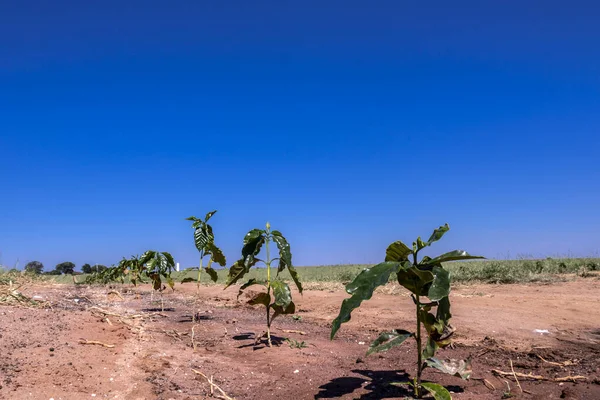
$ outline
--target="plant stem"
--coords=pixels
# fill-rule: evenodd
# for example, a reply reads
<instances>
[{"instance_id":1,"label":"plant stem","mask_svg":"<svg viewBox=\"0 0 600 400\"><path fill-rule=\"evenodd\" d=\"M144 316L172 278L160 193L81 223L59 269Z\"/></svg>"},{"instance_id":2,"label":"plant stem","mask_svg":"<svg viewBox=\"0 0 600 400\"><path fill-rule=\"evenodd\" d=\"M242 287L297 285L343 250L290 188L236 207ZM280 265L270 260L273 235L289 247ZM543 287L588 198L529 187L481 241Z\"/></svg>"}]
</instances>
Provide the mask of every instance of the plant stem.
<instances>
[{"instance_id":1,"label":"plant stem","mask_svg":"<svg viewBox=\"0 0 600 400\"><path fill-rule=\"evenodd\" d=\"M198 295L200 292L200 282L201 274L203 263L203 257L204 255L202 251L200 255L200 260L198 272L197 283L197 287Z\"/></svg>"},{"instance_id":2,"label":"plant stem","mask_svg":"<svg viewBox=\"0 0 600 400\"><path fill-rule=\"evenodd\" d=\"M418 358L417 373L416 384L414 385L414 389L415 397L420 398L421 393L421 384L422 362L422 354L421 331L421 324L420 313L421 309L420 296L416 294L416 299L417 313L416 317L417 321L416 339L418 354Z\"/></svg>"},{"instance_id":3,"label":"plant stem","mask_svg":"<svg viewBox=\"0 0 600 400\"><path fill-rule=\"evenodd\" d=\"M266 250L266 254L267 276L267 293L270 299L271 282L270 277L270 266L271 262L269 245L270 239L270 226L267 221L265 242ZM266 305L267 317L267 336L268 346L272 348L272 344L270 330L270 322L271 324L270 315L270 305Z\"/></svg>"}]
</instances>

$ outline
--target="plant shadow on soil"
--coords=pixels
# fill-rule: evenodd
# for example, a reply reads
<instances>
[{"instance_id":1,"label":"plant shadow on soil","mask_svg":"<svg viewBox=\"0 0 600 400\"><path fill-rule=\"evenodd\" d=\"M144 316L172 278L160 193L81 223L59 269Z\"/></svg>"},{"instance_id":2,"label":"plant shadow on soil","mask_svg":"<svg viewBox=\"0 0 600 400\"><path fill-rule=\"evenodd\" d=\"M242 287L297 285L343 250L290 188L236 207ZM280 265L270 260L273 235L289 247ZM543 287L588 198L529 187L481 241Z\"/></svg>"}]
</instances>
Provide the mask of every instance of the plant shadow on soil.
<instances>
[{"instance_id":1,"label":"plant shadow on soil","mask_svg":"<svg viewBox=\"0 0 600 400\"><path fill-rule=\"evenodd\" d=\"M362 387L369 392L362 395L357 399L366 400L371 400L388 398L409 397L412 395L412 391L406 388L392 385L389 382L406 382L410 379L408 374L403 371L384 371L362 370L352 370L353 373L364 376L366 378L356 377L342 377L333 379L328 383L320 386L320 392L313 398L318 399L337 398L349 394Z\"/></svg>"},{"instance_id":2,"label":"plant shadow on soil","mask_svg":"<svg viewBox=\"0 0 600 400\"><path fill-rule=\"evenodd\" d=\"M256 333L252 332L245 332L232 337L237 341L248 340L252 340L252 343L244 344L237 347L239 349L253 347L253 350L256 350L267 347L267 341L265 333L261 334L260 341L257 340ZM271 335L271 341L273 346L281 346L285 342L286 338L278 336Z\"/></svg>"}]
</instances>

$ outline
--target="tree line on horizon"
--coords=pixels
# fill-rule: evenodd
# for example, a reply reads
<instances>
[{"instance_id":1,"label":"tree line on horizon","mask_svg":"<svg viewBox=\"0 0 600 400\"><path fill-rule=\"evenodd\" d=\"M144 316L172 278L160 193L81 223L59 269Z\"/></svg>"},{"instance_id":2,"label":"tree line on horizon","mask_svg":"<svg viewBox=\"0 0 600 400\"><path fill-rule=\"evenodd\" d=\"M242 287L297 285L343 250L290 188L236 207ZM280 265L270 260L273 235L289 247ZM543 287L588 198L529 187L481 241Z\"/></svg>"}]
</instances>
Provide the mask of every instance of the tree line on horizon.
<instances>
[{"instance_id":1,"label":"tree line on horizon","mask_svg":"<svg viewBox=\"0 0 600 400\"><path fill-rule=\"evenodd\" d=\"M38 275L72 275L80 272L75 271L76 265L69 261L64 262L57 264L53 270L48 271L44 271L44 265L39 261L30 261L24 268L25 272L26 272ZM93 266L87 263L81 266L81 273L89 274L95 272L100 272L107 269L107 267L103 265L98 264Z\"/></svg>"}]
</instances>

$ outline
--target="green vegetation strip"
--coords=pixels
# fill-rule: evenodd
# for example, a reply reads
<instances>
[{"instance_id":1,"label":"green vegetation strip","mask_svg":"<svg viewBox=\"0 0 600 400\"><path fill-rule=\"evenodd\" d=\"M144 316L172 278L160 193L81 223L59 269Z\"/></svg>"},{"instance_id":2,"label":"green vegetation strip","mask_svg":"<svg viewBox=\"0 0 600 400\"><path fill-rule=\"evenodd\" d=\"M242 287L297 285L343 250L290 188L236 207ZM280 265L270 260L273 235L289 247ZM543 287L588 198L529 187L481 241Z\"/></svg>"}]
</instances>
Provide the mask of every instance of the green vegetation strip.
<instances>
[{"instance_id":1,"label":"green vegetation strip","mask_svg":"<svg viewBox=\"0 0 600 400\"><path fill-rule=\"evenodd\" d=\"M450 272L453 284L478 283L501 283L505 284L518 283L563 281L568 278L564 275L575 274L585 277L590 276L600 276L600 258L565 258L557 259L550 258L538 260L491 260L447 263L443 266ZM373 264L355 264L351 265L337 265L296 267L298 274L304 283L347 283L351 281L365 268L373 267ZM197 277L197 269L177 272L172 272L171 276L175 282L180 282L186 278L191 278L195 281ZM202 284L223 284L227 279L228 269L214 269L217 273L217 282L206 281ZM265 279L263 268L253 268L246 274L245 278ZM63 275L48 277L58 283L72 283L72 276ZM279 277L288 282L293 282L288 271L282 271ZM84 282L86 275L77 276L77 282ZM390 282L394 281L395 277L391 276Z\"/></svg>"}]
</instances>

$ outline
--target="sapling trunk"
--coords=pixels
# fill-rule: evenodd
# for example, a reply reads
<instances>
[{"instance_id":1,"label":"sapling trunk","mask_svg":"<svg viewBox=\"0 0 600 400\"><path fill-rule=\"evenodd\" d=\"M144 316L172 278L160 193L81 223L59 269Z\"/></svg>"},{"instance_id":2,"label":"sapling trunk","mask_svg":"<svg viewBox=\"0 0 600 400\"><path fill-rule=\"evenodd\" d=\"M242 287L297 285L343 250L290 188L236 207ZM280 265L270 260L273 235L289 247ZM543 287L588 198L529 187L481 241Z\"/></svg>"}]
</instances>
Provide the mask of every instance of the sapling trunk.
<instances>
[{"instance_id":1,"label":"sapling trunk","mask_svg":"<svg viewBox=\"0 0 600 400\"><path fill-rule=\"evenodd\" d=\"M201 274L203 263L203 257L204 255L202 251L201 253L199 267L198 271L197 282L197 291L199 296L200 290L200 282Z\"/></svg>"},{"instance_id":2,"label":"sapling trunk","mask_svg":"<svg viewBox=\"0 0 600 400\"><path fill-rule=\"evenodd\" d=\"M270 257L269 240L270 227L268 222L266 227L267 227L266 234L267 232L265 243L266 248L266 252L267 280L267 293L270 299L271 282L270 277L270 267L271 261ZM267 336L268 346L272 348L272 343L271 339L270 328L271 321L270 316L270 305L268 304L266 305L267 321Z\"/></svg>"}]
</instances>

